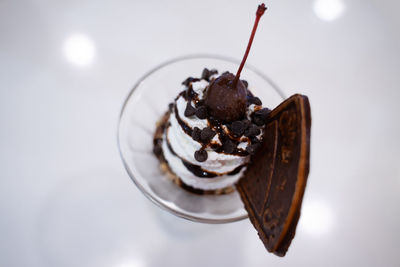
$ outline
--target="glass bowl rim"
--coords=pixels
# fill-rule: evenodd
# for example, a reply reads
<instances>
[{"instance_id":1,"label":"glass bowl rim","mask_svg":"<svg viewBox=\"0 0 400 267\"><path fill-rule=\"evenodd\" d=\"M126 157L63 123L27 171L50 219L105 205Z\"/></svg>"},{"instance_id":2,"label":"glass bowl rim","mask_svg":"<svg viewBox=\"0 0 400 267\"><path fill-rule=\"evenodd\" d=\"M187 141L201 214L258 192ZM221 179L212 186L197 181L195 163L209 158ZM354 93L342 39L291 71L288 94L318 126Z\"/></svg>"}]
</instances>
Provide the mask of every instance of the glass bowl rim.
<instances>
[{"instance_id":1,"label":"glass bowl rim","mask_svg":"<svg viewBox=\"0 0 400 267\"><path fill-rule=\"evenodd\" d=\"M248 214L225 219L211 219L198 216L189 215L169 207L165 205L144 188L129 169L128 164L122 152L120 137L120 127L122 118L127 104L133 94L143 81L157 71L167 66L177 62L194 59L216 59L240 65L241 61L230 57L212 54L189 54L183 56L175 57L160 64L151 69L139 78L127 95L124 101L119 115L117 131L117 142L120 156L126 171L135 185L149 200L162 209L167 211L181 218L196 222L212 224L221 224L239 221L248 218ZM266 75L250 64L246 63L245 68L250 70L259 76L269 84L278 94L282 99L286 98L279 86Z\"/></svg>"}]
</instances>

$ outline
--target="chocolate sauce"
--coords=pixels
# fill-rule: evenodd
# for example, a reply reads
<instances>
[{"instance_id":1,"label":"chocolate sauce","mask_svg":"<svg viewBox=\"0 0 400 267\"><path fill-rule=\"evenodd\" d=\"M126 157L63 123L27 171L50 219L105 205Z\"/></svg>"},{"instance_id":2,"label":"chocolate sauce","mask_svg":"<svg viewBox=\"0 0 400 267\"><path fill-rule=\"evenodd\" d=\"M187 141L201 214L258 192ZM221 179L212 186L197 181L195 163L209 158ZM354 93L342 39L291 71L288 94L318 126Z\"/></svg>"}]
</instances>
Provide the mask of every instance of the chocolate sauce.
<instances>
[{"instance_id":1,"label":"chocolate sauce","mask_svg":"<svg viewBox=\"0 0 400 267\"><path fill-rule=\"evenodd\" d=\"M209 172L203 170L200 166L192 164L183 160L182 161L182 162L187 169L195 175L201 178L212 178L217 177L217 175L213 173Z\"/></svg>"},{"instance_id":2,"label":"chocolate sauce","mask_svg":"<svg viewBox=\"0 0 400 267\"><path fill-rule=\"evenodd\" d=\"M197 189L193 187L186 184L180 180L180 186L184 189L190 192L196 194L203 195L207 192L206 191L201 189Z\"/></svg>"},{"instance_id":3,"label":"chocolate sauce","mask_svg":"<svg viewBox=\"0 0 400 267\"><path fill-rule=\"evenodd\" d=\"M170 144L169 140L167 139L166 138L167 146L169 150L174 156L179 157L174 150L173 150L171 145Z\"/></svg>"},{"instance_id":4,"label":"chocolate sauce","mask_svg":"<svg viewBox=\"0 0 400 267\"><path fill-rule=\"evenodd\" d=\"M178 113L178 111L176 105L175 105L174 109L174 113L177 120L179 124L185 133L189 135L190 136L192 136L192 131L193 131L191 127L186 124L180 117Z\"/></svg>"},{"instance_id":5,"label":"chocolate sauce","mask_svg":"<svg viewBox=\"0 0 400 267\"><path fill-rule=\"evenodd\" d=\"M201 178L214 178L218 176L217 174L203 170L200 166L192 164L183 160L182 161L182 162L186 168L190 171L195 175ZM240 172L240 170L246 165L240 165L230 172L223 174L229 176L234 175Z\"/></svg>"},{"instance_id":6,"label":"chocolate sauce","mask_svg":"<svg viewBox=\"0 0 400 267\"><path fill-rule=\"evenodd\" d=\"M228 175L234 175L240 172L240 170L246 165L241 165L237 167L232 171L227 174Z\"/></svg>"}]
</instances>

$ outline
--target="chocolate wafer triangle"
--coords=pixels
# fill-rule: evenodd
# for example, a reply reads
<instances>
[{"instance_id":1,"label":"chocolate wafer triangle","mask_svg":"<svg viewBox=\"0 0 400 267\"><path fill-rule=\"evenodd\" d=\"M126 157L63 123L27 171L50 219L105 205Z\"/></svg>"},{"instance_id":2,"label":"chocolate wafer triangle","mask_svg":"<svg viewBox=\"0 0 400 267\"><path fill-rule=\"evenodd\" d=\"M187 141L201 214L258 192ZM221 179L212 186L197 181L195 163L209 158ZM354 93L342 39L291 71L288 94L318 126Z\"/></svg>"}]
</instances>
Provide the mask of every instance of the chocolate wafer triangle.
<instances>
[{"instance_id":1,"label":"chocolate wafer triangle","mask_svg":"<svg viewBox=\"0 0 400 267\"><path fill-rule=\"evenodd\" d=\"M252 158L244 176L237 184L237 188L252 223L256 229L267 250L279 256L285 255L295 234L296 227L300 216L300 210L309 171L310 136L311 118L309 101L306 96L296 94L284 101L269 114L266 123L262 146Z\"/></svg>"}]
</instances>

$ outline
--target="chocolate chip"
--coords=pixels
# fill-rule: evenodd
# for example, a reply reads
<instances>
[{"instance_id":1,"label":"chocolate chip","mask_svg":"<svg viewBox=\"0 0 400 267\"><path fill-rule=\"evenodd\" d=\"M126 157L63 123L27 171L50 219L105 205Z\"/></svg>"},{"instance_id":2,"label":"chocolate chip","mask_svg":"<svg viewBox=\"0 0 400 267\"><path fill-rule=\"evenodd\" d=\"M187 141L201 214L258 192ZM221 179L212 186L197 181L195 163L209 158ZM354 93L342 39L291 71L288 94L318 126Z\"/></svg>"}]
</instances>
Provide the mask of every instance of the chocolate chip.
<instances>
[{"instance_id":1,"label":"chocolate chip","mask_svg":"<svg viewBox=\"0 0 400 267\"><path fill-rule=\"evenodd\" d=\"M201 139L200 140L201 136L201 131L198 127L194 127L192 133L192 139L196 141L200 141Z\"/></svg>"},{"instance_id":2,"label":"chocolate chip","mask_svg":"<svg viewBox=\"0 0 400 267\"><path fill-rule=\"evenodd\" d=\"M182 84L183 85L188 86L190 83L191 79L194 79L191 77L189 77L183 81Z\"/></svg>"},{"instance_id":3,"label":"chocolate chip","mask_svg":"<svg viewBox=\"0 0 400 267\"><path fill-rule=\"evenodd\" d=\"M162 153L162 140L161 138L157 138L153 140L154 147L153 148L153 152L158 158Z\"/></svg>"},{"instance_id":4,"label":"chocolate chip","mask_svg":"<svg viewBox=\"0 0 400 267\"><path fill-rule=\"evenodd\" d=\"M202 162L206 161L208 157L208 155L206 151L201 149L197 151L195 151L194 156L197 161Z\"/></svg>"},{"instance_id":5,"label":"chocolate chip","mask_svg":"<svg viewBox=\"0 0 400 267\"><path fill-rule=\"evenodd\" d=\"M223 151L228 154L232 154L235 150L236 149L236 145L230 140L229 139L227 140L223 143Z\"/></svg>"},{"instance_id":6,"label":"chocolate chip","mask_svg":"<svg viewBox=\"0 0 400 267\"><path fill-rule=\"evenodd\" d=\"M257 126L253 124L254 125L252 125L245 131L244 135L247 137L252 137L256 136L260 134L260 130Z\"/></svg>"},{"instance_id":7,"label":"chocolate chip","mask_svg":"<svg viewBox=\"0 0 400 267\"><path fill-rule=\"evenodd\" d=\"M193 116L196 112L196 109L191 105L190 101L188 101L184 112L184 115L187 117Z\"/></svg>"},{"instance_id":8,"label":"chocolate chip","mask_svg":"<svg viewBox=\"0 0 400 267\"><path fill-rule=\"evenodd\" d=\"M197 93L195 93L192 87L192 85L190 85L188 89L185 92L185 97L186 95L185 99L188 100L192 100L196 95L197 97Z\"/></svg>"},{"instance_id":9,"label":"chocolate chip","mask_svg":"<svg viewBox=\"0 0 400 267\"><path fill-rule=\"evenodd\" d=\"M196 101L196 108L204 105L204 101L205 103L204 99L199 99L201 100Z\"/></svg>"},{"instance_id":10,"label":"chocolate chip","mask_svg":"<svg viewBox=\"0 0 400 267\"><path fill-rule=\"evenodd\" d=\"M267 108L263 108L263 109L257 111L252 114L253 120L253 121L256 125L260 126L264 125L267 117L270 112L271 111Z\"/></svg>"},{"instance_id":11,"label":"chocolate chip","mask_svg":"<svg viewBox=\"0 0 400 267\"><path fill-rule=\"evenodd\" d=\"M156 146L161 146L162 144L162 138L156 138L154 139L153 140L153 145Z\"/></svg>"},{"instance_id":12,"label":"chocolate chip","mask_svg":"<svg viewBox=\"0 0 400 267\"><path fill-rule=\"evenodd\" d=\"M196 110L195 115L196 113L196 116L200 119L206 119L207 117L207 108L204 106L199 106Z\"/></svg>"},{"instance_id":13,"label":"chocolate chip","mask_svg":"<svg viewBox=\"0 0 400 267\"><path fill-rule=\"evenodd\" d=\"M246 128L246 124L242 121L234 121L231 125L231 130L234 136L236 137L240 137L244 132Z\"/></svg>"},{"instance_id":14,"label":"chocolate chip","mask_svg":"<svg viewBox=\"0 0 400 267\"><path fill-rule=\"evenodd\" d=\"M200 139L205 143L209 143L211 140L216 134L216 132L214 132L211 128L207 127L205 129L204 127L202 131L201 132Z\"/></svg>"},{"instance_id":15,"label":"chocolate chip","mask_svg":"<svg viewBox=\"0 0 400 267\"><path fill-rule=\"evenodd\" d=\"M210 145L209 143L209 147L213 150L217 152L221 150L221 146L220 145L215 143L211 143Z\"/></svg>"},{"instance_id":16,"label":"chocolate chip","mask_svg":"<svg viewBox=\"0 0 400 267\"><path fill-rule=\"evenodd\" d=\"M246 149L246 150L250 155L254 155L260 146L261 146L260 143L255 143L257 144L252 144L247 146Z\"/></svg>"},{"instance_id":17,"label":"chocolate chip","mask_svg":"<svg viewBox=\"0 0 400 267\"><path fill-rule=\"evenodd\" d=\"M262 118L254 116L253 119L253 121L256 125L261 126L265 124L264 120Z\"/></svg>"},{"instance_id":18,"label":"chocolate chip","mask_svg":"<svg viewBox=\"0 0 400 267\"><path fill-rule=\"evenodd\" d=\"M206 68L205 67L202 73L201 78L202 79L203 79L207 81L209 81L210 73L210 71Z\"/></svg>"},{"instance_id":19,"label":"chocolate chip","mask_svg":"<svg viewBox=\"0 0 400 267\"><path fill-rule=\"evenodd\" d=\"M190 84L190 83L195 82L200 80L198 78L188 77L187 79L182 82L182 84L188 87Z\"/></svg>"},{"instance_id":20,"label":"chocolate chip","mask_svg":"<svg viewBox=\"0 0 400 267\"><path fill-rule=\"evenodd\" d=\"M162 153L162 148L160 146L156 146L154 147L153 148L153 152L158 158Z\"/></svg>"},{"instance_id":21,"label":"chocolate chip","mask_svg":"<svg viewBox=\"0 0 400 267\"><path fill-rule=\"evenodd\" d=\"M266 119L271 110L267 108L264 108L255 112L256 115L262 116L263 119Z\"/></svg>"},{"instance_id":22,"label":"chocolate chip","mask_svg":"<svg viewBox=\"0 0 400 267\"><path fill-rule=\"evenodd\" d=\"M251 104L260 105L258 106L262 105L262 104L261 100L257 97L252 96L248 96L247 98L247 102L250 106Z\"/></svg>"},{"instance_id":23,"label":"chocolate chip","mask_svg":"<svg viewBox=\"0 0 400 267\"><path fill-rule=\"evenodd\" d=\"M220 140L223 145L228 139L229 141L229 138L224 132L220 132L219 137Z\"/></svg>"},{"instance_id":24,"label":"chocolate chip","mask_svg":"<svg viewBox=\"0 0 400 267\"><path fill-rule=\"evenodd\" d=\"M212 116L210 116L209 115L208 120L210 123L210 124L219 129L222 127L220 126L221 124L219 121Z\"/></svg>"},{"instance_id":25,"label":"chocolate chip","mask_svg":"<svg viewBox=\"0 0 400 267\"><path fill-rule=\"evenodd\" d=\"M241 121L243 122L245 126L245 130L249 128L252 124L250 120L245 119Z\"/></svg>"},{"instance_id":26,"label":"chocolate chip","mask_svg":"<svg viewBox=\"0 0 400 267\"><path fill-rule=\"evenodd\" d=\"M174 105L174 103L170 103L168 106L169 111L172 112Z\"/></svg>"},{"instance_id":27,"label":"chocolate chip","mask_svg":"<svg viewBox=\"0 0 400 267\"><path fill-rule=\"evenodd\" d=\"M244 87L248 88L248 82L245 80L241 80L241 82L246 86Z\"/></svg>"},{"instance_id":28,"label":"chocolate chip","mask_svg":"<svg viewBox=\"0 0 400 267\"><path fill-rule=\"evenodd\" d=\"M210 75L218 74L218 70L214 69L211 69L210 71Z\"/></svg>"}]
</instances>

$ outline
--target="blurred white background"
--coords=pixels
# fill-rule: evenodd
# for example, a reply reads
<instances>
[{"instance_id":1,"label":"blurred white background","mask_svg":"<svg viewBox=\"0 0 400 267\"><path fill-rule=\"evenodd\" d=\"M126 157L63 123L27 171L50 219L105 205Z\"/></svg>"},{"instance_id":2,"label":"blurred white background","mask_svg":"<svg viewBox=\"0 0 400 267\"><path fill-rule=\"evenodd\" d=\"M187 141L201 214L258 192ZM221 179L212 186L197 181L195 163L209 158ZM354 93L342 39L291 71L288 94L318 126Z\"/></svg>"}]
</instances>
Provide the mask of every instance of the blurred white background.
<instances>
[{"instance_id":1,"label":"blurred white background","mask_svg":"<svg viewBox=\"0 0 400 267\"><path fill-rule=\"evenodd\" d=\"M157 64L174 57L192 53L214 53L241 59L251 30L258 1L34 1L0 0L0 266L99 266L122 267L185 266L399 266L400 184L400 118L400 74L399 2L371 0L275 0L265 2L269 9L262 19L248 61L268 75L289 95L298 91L309 96L313 114L311 171L297 234L285 258L279 258L266 252L248 220L224 225L207 225L194 223L177 218L157 208L140 193L126 173L119 157L116 140L116 131L119 112L124 99L137 79Z\"/></svg>"}]
</instances>

